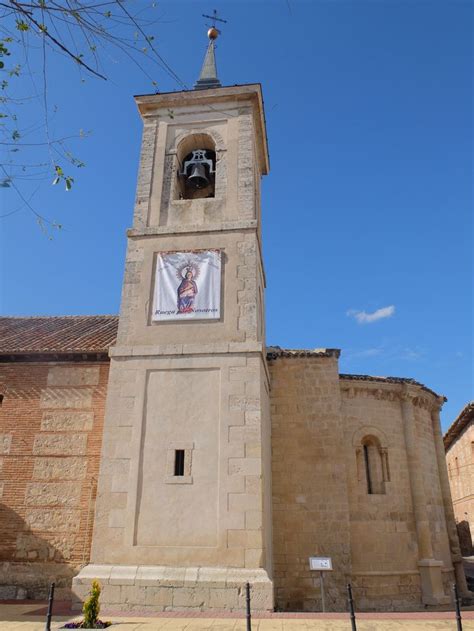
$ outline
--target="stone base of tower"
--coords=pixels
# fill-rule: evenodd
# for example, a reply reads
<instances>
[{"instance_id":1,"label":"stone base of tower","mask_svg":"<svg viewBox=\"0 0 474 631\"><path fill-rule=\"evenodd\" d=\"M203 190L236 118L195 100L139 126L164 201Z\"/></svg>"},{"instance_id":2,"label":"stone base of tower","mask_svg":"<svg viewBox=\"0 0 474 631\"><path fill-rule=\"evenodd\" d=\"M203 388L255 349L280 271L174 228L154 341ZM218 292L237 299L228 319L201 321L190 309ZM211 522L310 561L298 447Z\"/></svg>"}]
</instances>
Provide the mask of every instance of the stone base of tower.
<instances>
[{"instance_id":1,"label":"stone base of tower","mask_svg":"<svg viewBox=\"0 0 474 631\"><path fill-rule=\"evenodd\" d=\"M80 610L83 602L88 596L92 580L97 579L101 585L101 606L105 609L128 612L133 611L184 611L188 610L201 611L210 610L232 612L246 611L246 582L251 584L251 611L272 611L274 606L273 583L264 569L252 569L200 567L136 566L90 565L83 568L73 580L73 610Z\"/></svg>"}]
</instances>

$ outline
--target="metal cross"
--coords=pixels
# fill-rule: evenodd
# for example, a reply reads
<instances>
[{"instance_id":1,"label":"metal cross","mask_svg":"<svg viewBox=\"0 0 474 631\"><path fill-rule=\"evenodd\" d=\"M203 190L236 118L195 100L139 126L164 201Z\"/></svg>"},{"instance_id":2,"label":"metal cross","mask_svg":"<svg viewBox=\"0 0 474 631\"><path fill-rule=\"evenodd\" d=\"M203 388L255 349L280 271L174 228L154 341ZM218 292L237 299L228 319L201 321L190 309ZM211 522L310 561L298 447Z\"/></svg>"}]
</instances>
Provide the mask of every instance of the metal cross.
<instances>
[{"instance_id":1,"label":"metal cross","mask_svg":"<svg viewBox=\"0 0 474 631\"><path fill-rule=\"evenodd\" d=\"M216 21L224 23L227 23L227 20L222 19L218 17L217 16L217 11L215 8L213 11L213 15L211 16L206 14L202 14L202 17L204 17L212 20L212 27L216 29Z\"/></svg>"}]
</instances>

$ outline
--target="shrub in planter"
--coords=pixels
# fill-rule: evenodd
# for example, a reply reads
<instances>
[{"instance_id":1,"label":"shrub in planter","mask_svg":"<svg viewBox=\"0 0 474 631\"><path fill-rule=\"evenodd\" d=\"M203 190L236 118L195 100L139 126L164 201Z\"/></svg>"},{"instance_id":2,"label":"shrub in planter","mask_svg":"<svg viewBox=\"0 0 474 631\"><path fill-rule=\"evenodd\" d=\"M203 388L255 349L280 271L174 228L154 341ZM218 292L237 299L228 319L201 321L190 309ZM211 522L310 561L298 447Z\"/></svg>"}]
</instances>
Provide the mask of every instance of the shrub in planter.
<instances>
[{"instance_id":1,"label":"shrub in planter","mask_svg":"<svg viewBox=\"0 0 474 631\"><path fill-rule=\"evenodd\" d=\"M83 608L84 620L80 622L74 622L68 623L62 628L78 629L103 629L110 626L112 622L104 622L99 619L100 606L99 597L100 599L101 588L100 584L97 580L93 580L90 592L89 593L89 597L84 603Z\"/></svg>"},{"instance_id":2,"label":"shrub in planter","mask_svg":"<svg viewBox=\"0 0 474 631\"><path fill-rule=\"evenodd\" d=\"M99 616L100 608L99 600L101 591L101 587L98 581L93 580L89 598L84 602L83 609L84 619L83 628L90 629L94 629Z\"/></svg>"}]
</instances>

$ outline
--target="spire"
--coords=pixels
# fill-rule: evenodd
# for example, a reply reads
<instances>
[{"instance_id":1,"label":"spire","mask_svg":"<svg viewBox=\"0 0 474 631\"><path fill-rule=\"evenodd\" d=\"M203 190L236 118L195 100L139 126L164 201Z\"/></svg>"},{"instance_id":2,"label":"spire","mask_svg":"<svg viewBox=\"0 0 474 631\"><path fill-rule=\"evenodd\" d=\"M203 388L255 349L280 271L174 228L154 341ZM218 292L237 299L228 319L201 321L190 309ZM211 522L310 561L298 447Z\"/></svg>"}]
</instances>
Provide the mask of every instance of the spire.
<instances>
[{"instance_id":1,"label":"spire","mask_svg":"<svg viewBox=\"0 0 474 631\"><path fill-rule=\"evenodd\" d=\"M217 72L215 56L215 52L214 39L210 39L199 78L195 84L193 89L201 89L221 87L221 83L217 77Z\"/></svg>"},{"instance_id":2,"label":"spire","mask_svg":"<svg viewBox=\"0 0 474 631\"><path fill-rule=\"evenodd\" d=\"M213 16L203 15L203 17L210 18L213 22L208 31L207 34L209 42L200 75L198 81L194 84L194 89L198 89L217 88L222 86L217 76L217 70L215 56L215 42L220 32L216 27L216 21L225 23L226 21L217 17L217 12L215 9Z\"/></svg>"}]
</instances>

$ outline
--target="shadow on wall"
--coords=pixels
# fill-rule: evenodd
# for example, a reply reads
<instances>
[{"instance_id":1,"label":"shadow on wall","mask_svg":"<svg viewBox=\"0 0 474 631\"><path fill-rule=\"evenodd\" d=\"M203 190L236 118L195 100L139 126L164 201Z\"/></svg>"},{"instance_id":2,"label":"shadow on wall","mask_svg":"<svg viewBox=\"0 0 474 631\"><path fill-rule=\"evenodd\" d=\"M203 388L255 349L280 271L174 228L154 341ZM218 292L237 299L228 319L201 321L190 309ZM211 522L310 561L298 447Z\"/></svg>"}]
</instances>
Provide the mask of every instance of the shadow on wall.
<instances>
[{"instance_id":1,"label":"shadow on wall","mask_svg":"<svg viewBox=\"0 0 474 631\"><path fill-rule=\"evenodd\" d=\"M473 553L472 537L471 535L470 524L466 519L456 524L460 546L462 556L471 556Z\"/></svg>"},{"instance_id":2,"label":"shadow on wall","mask_svg":"<svg viewBox=\"0 0 474 631\"><path fill-rule=\"evenodd\" d=\"M53 534L48 538L43 538L32 532L25 520L9 507L0 503L0 600L21 599L35 599L42 600L47 598L51 582L56 582L55 596L57 600L71 600L71 585L72 579L80 569L80 565L72 563L66 559L64 547L67 543L67 534Z\"/></svg>"}]
</instances>

